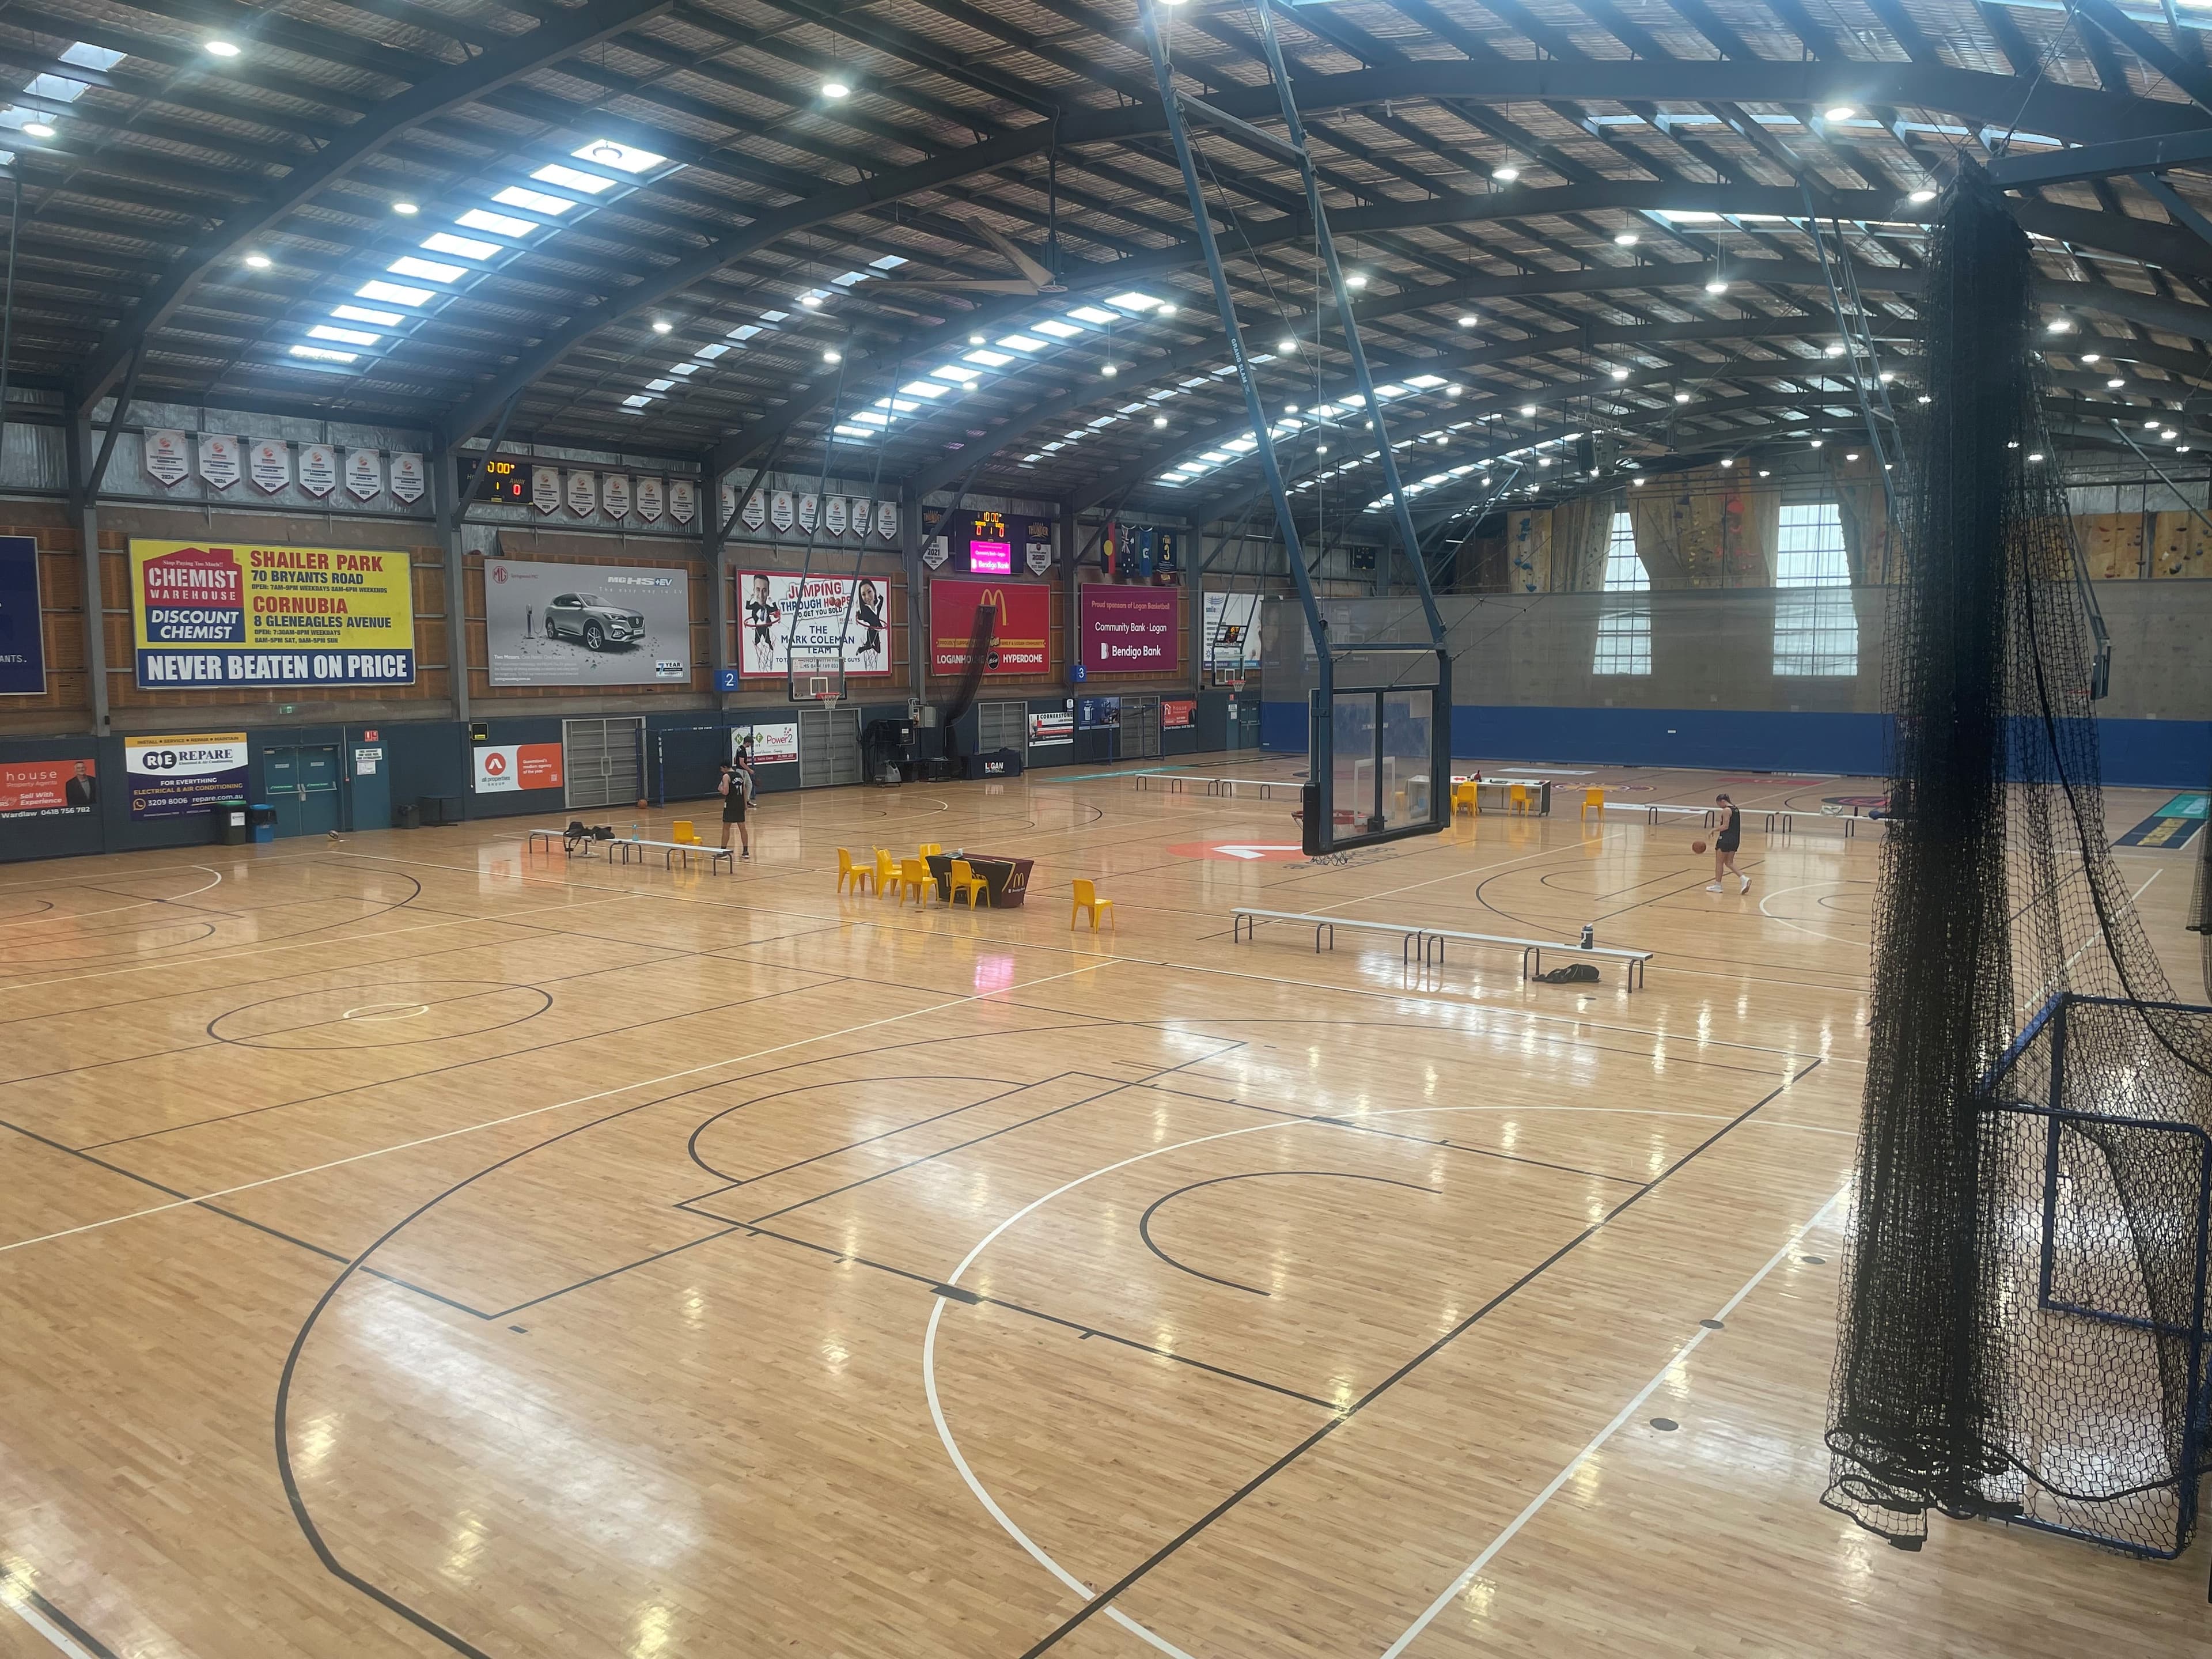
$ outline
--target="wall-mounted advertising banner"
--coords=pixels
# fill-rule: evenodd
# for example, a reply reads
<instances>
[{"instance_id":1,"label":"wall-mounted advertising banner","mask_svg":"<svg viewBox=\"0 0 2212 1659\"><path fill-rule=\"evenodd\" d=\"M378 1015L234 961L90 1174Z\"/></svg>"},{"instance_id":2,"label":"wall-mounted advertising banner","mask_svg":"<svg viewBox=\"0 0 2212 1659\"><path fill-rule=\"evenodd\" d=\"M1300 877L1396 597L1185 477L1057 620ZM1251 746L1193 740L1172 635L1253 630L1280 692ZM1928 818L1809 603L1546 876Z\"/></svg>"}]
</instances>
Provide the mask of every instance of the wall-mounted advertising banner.
<instances>
[{"instance_id":1,"label":"wall-mounted advertising banner","mask_svg":"<svg viewBox=\"0 0 2212 1659\"><path fill-rule=\"evenodd\" d=\"M501 793L563 787L562 747L558 742L505 745L473 745L473 789L475 793Z\"/></svg>"},{"instance_id":2,"label":"wall-mounted advertising banner","mask_svg":"<svg viewBox=\"0 0 2212 1659\"><path fill-rule=\"evenodd\" d=\"M996 611L993 633L984 671L987 675L1006 677L1044 677L1049 675L1049 587L1040 584L942 578L933 580L930 587L931 672L940 677L957 677L965 671L976 611L988 605Z\"/></svg>"},{"instance_id":3,"label":"wall-mounted advertising banner","mask_svg":"<svg viewBox=\"0 0 2212 1659\"><path fill-rule=\"evenodd\" d=\"M137 685L149 690L191 686L336 686L409 684L416 678L410 561L406 552L273 545L228 545L135 538L130 543L131 586Z\"/></svg>"},{"instance_id":4,"label":"wall-mounted advertising banner","mask_svg":"<svg viewBox=\"0 0 2212 1659\"><path fill-rule=\"evenodd\" d=\"M1188 729L1194 726L1196 701L1192 699L1163 699L1161 705L1164 729Z\"/></svg>"},{"instance_id":5,"label":"wall-mounted advertising banner","mask_svg":"<svg viewBox=\"0 0 2212 1659\"><path fill-rule=\"evenodd\" d=\"M1118 727L1121 722L1121 699L1117 696L1106 697L1084 697L1077 700L1077 720L1080 729L1090 730Z\"/></svg>"},{"instance_id":6,"label":"wall-mounted advertising banner","mask_svg":"<svg viewBox=\"0 0 2212 1659\"><path fill-rule=\"evenodd\" d=\"M1181 667L1181 642L1176 620L1176 595L1171 591L1135 589L1092 582L1079 589L1080 661L1092 673L1176 672Z\"/></svg>"},{"instance_id":7,"label":"wall-mounted advertising banner","mask_svg":"<svg viewBox=\"0 0 2212 1659\"><path fill-rule=\"evenodd\" d=\"M736 578L741 620L740 666L743 675L786 675L794 652L802 659L841 659L848 676L886 675L891 672L886 617L888 603L885 587L878 580L781 573L739 572Z\"/></svg>"},{"instance_id":8,"label":"wall-mounted advertising banner","mask_svg":"<svg viewBox=\"0 0 2212 1659\"><path fill-rule=\"evenodd\" d=\"M0 695L40 695L46 689L45 663L38 544L33 537L0 536Z\"/></svg>"},{"instance_id":9,"label":"wall-mounted advertising banner","mask_svg":"<svg viewBox=\"0 0 2212 1659\"><path fill-rule=\"evenodd\" d=\"M1031 713L1028 716L1028 746L1032 749L1052 746L1072 745L1074 740L1075 716L1072 712Z\"/></svg>"},{"instance_id":10,"label":"wall-mounted advertising banner","mask_svg":"<svg viewBox=\"0 0 2212 1659\"><path fill-rule=\"evenodd\" d=\"M125 738L125 744L130 815L133 820L174 817L204 810L219 801L245 799L248 787L248 738L245 732Z\"/></svg>"},{"instance_id":11,"label":"wall-mounted advertising banner","mask_svg":"<svg viewBox=\"0 0 2212 1659\"><path fill-rule=\"evenodd\" d=\"M750 744L754 765L797 763L799 758L799 728L796 721L732 727L731 757L734 761Z\"/></svg>"},{"instance_id":12,"label":"wall-mounted advertising banner","mask_svg":"<svg viewBox=\"0 0 2212 1659\"><path fill-rule=\"evenodd\" d=\"M1241 665L1248 669L1260 666L1259 611L1260 593L1208 590L1203 595L1204 634L1209 666Z\"/></svg>"},{"instance_id":13,"label":"wall-mounted advertising banner","mask_svg":"<svg viewBox=\"0 0 2212 1659\"><path fill-rule=\"evenodd\" d=\"M490 683L497 686L689 684L691 647L689 574L682 568L489 559L485 562L485 610Z\"/></svg>"},{"instance_id":14,"label":"wall-mounted advertising banner","mask_svg":"<svg viewBox=\"0 0 2212 1659\"><path fill-rule=\"evenodd\" d=\"M91 814L98 799L97 761L91 756L40 761L0 763L0 821Z\"/></svg>"}]
</instances>

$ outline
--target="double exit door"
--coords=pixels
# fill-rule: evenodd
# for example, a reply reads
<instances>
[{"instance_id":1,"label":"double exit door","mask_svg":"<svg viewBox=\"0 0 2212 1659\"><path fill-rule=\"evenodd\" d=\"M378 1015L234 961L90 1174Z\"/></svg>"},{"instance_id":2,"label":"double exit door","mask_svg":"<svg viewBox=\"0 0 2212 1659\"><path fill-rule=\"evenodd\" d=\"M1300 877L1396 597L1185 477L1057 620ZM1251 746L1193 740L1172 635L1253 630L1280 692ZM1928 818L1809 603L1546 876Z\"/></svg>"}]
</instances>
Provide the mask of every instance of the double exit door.
<instances>
[{"instance_id":1,"label":"double exit door","mask_svg":"<svg viewBox=\"0 0 2212 1659\"><path fill-rule=\"evenodd\" d=\"M333 744L272 747L264 751L263 774L269 802L275 811L276 835L283 836L323 834L342 828L339 745Z\"/></svg>"}]
</instances>

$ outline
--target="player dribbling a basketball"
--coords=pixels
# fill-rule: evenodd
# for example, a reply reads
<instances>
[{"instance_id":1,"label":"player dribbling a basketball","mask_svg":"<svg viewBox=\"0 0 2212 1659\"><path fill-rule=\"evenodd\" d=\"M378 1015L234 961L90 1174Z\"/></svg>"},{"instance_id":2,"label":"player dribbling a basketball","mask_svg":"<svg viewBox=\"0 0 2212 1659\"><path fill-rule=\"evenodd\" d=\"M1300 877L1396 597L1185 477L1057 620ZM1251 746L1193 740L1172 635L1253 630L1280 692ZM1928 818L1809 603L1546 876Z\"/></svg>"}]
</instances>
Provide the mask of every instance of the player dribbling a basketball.
<instances>
[{"instance_id":1,"label":"player dribbling a basketball","mask_svg":"<svg viewBox=\"0 0 2212 1659\"><path fill-rule=\"evenodd\" d=\"M1739 892L1748 891L1750 878L1735 867L1735 854L1740 846L1742 816L1728 794L1723 793L1717 796L1717 806L1726 814L1714 846L1715 878L1705 890L1711 892L1723 892L1726 874L1736 874L1740 884Z\"/></svg>"}]
</instances>

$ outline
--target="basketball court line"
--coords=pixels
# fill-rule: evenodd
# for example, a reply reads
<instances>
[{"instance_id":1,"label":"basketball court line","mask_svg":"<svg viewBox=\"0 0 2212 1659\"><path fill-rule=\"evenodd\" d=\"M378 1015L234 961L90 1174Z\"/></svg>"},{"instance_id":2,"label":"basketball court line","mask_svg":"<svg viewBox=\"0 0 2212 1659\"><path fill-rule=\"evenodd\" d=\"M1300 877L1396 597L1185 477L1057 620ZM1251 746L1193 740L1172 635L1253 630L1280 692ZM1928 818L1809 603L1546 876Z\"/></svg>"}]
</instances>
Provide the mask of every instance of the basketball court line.
<instances>
[{"instance_id":1,"label":"basketball court line","mask_svg":"<svg viewBox=\"0 0 2212 1659\"><path fill-rule=\"evenodd\" d=\"M254 1189L525 1120L817 1042L830 1042L892 1024L1004 996L1027 988L1111 967L1120 959L1106 958L1036 980L956 998L925 1007L693 1066L359 1153L164 1204L1 1245L0 1255Z\"/></svg>"},{"instance_id":2,"label":"basketball court line","mask_svg":"<svg viewBox=\"0 0 2212 1659\"><path fill-rule=\"evenodd\" d=\"M1400 1659L1409 1645L1474 1582L1482 1571L1643 1406L1668 1377L1713 1332L1714 1327L1700 1322L1637 1395L1541 1489L1408 1627L1382 1654L1378 1659ZM1844 1197L1850 1188L1848 1181L1804 1224L1796 1229L1776 1253L1710 1318L1721 1326Z\"/></svg>"},{"instance_id":3,"label":"basketball court line","mask_svg":"<svg viewBox=\"0 0 2212 1659\"><path fill-rule=\"evenodd\" d=\"M220 884L223 879L222 873L203 865L191 865L178 867L204 871L212 876L210 881L184 893L156 898L137 900L134 902L88 912L51 912L39 916L0 923L0 927L13 928L58 921L74 921L155 905L179 902ZM94 882L76 884L94 890L112 890L99 888Z\"/></svg>"},{"instance_id":4,"label":"basketball court line","mask_svg":"<svg viewBox=\"0 0 2212 1659\"><path fill-rule=\"evenodd\" d=\"M11 1571L0 1566L0 1604L4 1604L21 1621L69 1659L118 1659L112 1650L98 1642Z\"/></svg>"},{"instance_id":5,"label":"basketball court line","mask_svg":"<svg viewBox=\"0 0 2212 1659\"><path fill-rule=\"evenodd\" d=\"M1531 1283L1609 1225L1720 1140L1820 1066L1817 1059L1773 1089L1586 1226L1453 1327L1218 1503L1102 1593L1087 1591L1085 1606L1025 1651L1020 1659L1036 1659L1101 1610L1114 1613L1113 1601L1237 1505ZM1010 1224L1066 1188L1034 1202L988 1233L956 1270L955 1279ZM933 1365L933 1337L943 1308L933 1307L925 1343L925 1381ZM1261 1125L1197 1139L1192 1144L1283 1125ZM1091 1173L1099 1175L1153 1155L1148 1152ZM933 1384L933 1416L941 1421L941 1412L934 1402ZM1030 1544L1030 1553L1044 1562L1042 1553ZM1072 1188L1091 1177L1084 1176L1066 1184Z\"/></svg>"}]
</instances>

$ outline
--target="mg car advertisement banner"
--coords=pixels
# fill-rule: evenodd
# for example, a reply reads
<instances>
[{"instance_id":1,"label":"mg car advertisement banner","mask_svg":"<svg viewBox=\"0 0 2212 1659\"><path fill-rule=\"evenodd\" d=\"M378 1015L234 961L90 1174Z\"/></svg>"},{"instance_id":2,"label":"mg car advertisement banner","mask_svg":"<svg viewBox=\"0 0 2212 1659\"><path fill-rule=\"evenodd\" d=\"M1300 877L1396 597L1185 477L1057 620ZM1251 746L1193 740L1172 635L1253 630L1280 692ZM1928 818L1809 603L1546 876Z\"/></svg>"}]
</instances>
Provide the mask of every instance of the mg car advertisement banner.
<instances>
[{"instance_id":1,"label":"mg car advertisement banner","mask_svg":"<svg viewBox=\"0 0 2212 1659\"><path fill-rule=\"evenodd\" d=\"M689 571L678 567L629 567L487 559L484 581L489 679L494 685L552 686L688 684L690 677L691 639Z\"/></svg>"},{"instance_id":2,"label":"mg car advertisement banner","mask_svg":"<svg viewBox=\"0 0 2212 1659\"><path fill-rule=\"evenodd\" d=\"M131 587L137 684L141 688L366 686L412 684L416 665L410 556L404 551L135 539L130 543Z\"/></svg>"},{"instance_id":3,"label":"mg car advertisement banner","mask_svg":"<svg viewBox=\"0 0 2212 1659\"><path fill-rule=\"evenodd\" d=\"M793 652L803 659L842 659L848 677L890 674L886 588L879 580L785 573L744 571L737 573L741 672L747 676L786 675Z\"/></svg>"},{"instance_id":4,"label":"mg car advertisement banner","mask_svg":"<svg viewBox=\"0 0 2212 1659\"><path fill-rule=\"evenodd\" d=\"M245 732L125 738L125 750L131 817L135 820L174 817L204 810L219 801L246 799L248 791L248 738Z\"/></svg>"}]
</instances>

